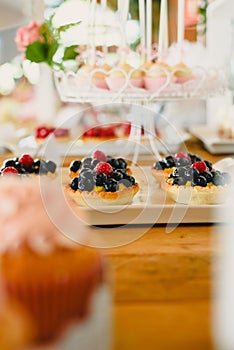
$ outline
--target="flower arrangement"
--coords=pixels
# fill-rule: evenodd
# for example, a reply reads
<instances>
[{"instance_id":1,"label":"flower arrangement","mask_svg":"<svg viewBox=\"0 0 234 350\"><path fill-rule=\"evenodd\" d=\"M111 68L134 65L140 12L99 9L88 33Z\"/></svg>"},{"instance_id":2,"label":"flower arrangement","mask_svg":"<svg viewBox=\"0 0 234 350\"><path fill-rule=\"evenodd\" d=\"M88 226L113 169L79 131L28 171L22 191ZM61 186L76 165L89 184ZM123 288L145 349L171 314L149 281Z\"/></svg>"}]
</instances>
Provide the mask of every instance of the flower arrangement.
<instances>
[{"instance_id":1,"label":"flower arrangement","mask_svg":"<svg viewBox=\"0 0 234 350\"><path fill-rule=\"evenodd\" d=\"M32 21L26 26L21 27L17 30L15 40L18 49L21 53L24 59L30 60L31 62L40 63L45 62L52 70L64 69L64 61L71 59L75 59L78 54L77 46L63 47L61 40L61 33L65 31L71 27L76 25L81 22L77 22L64 25L57 28L53 26L53 15L48 20L46 19L42 24L38 24L36 21Z\"/></svg>"}]
</instances>

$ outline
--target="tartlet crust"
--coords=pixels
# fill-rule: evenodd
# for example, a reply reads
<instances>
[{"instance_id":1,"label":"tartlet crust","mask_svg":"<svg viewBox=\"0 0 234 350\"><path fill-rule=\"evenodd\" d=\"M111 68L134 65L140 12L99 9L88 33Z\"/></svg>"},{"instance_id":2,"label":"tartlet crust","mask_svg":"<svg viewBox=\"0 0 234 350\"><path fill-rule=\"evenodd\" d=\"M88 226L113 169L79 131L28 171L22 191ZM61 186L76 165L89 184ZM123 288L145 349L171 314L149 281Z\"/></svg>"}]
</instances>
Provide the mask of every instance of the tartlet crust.
<instances>
[{"instance_id":1,"label":"tartlet crust","mask_svg":"<svg viewBox=\"0 0 234 350\"><path fill-rule=\"evenodd\" d=\"M91 191L91 192L79 190L75 191L71 188L69 184L66 185L66 191L71 198L80 206L93 206L97 207L97 206L120 205L130 204L132 202L133 198L139 190L139 184L135 183L132 187L126 187L117 192L113 192L99 191L101 192Z\"/></svg>"}]
</instances>

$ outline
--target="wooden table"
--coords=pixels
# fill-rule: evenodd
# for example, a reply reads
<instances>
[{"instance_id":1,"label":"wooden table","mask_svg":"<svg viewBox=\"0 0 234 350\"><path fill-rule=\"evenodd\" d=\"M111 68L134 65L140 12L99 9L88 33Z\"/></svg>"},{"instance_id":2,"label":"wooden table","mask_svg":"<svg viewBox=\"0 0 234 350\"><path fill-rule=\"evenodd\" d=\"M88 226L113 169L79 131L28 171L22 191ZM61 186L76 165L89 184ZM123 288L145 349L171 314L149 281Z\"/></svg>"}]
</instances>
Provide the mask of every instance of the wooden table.
<instances>
[{"instance_id":1,"label":"wooden table","mask_svg":"<svg viewBox=\"0 0 234 350\"><path fill-rule=\"evenodd\" d=\"M146 232L143 237L134 242L124 246L103 250L113 273L114 279L114 341L113 350L194 350L208 350L213 349L210 331L211 327L211 265L213 256L217 253L218 249L215 243L214 234L215 225L183 225L176 228L169 235L165 231L165 225L146 228ZM205 151L197 140L193 139L185 144L190 152L199 154L213 162L222 158L224 156L212 156ZM137 227L127 228L117 228L126 231L123 234L130 235ZM68 164L71 160L67 158L64 164ZM111 234L116 228L109 228ZM87 228L90 232L93 228Z\"/></svg>"}]
</instances>

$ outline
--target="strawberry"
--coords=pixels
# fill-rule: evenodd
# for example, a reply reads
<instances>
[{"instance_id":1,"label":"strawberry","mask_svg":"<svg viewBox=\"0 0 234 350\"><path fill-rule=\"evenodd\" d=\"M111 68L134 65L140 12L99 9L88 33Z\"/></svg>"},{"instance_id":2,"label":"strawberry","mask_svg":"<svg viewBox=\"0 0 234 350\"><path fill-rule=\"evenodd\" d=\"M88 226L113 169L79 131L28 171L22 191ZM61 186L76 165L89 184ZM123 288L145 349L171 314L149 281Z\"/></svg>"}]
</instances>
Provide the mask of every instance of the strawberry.
<instances>
[{"instance_id":1,"label":"strawberry","mask_svg":"<svg viewBox=\"0 0 234 350\"><path fill-rule=\"evenodd\" d=\"M103 173L107 175L111 174L113 172L113 168L112 167L109 163L103 162L99 162L94 169L94 172L97 173Z\"/></svg>"},{"instance_id":2,"label":"strawberry","mask_svg":"<svg viewBox=\"0 0 234 350\"><path fill-rule=\"evenodd\" d=\"M175 154L174 158L177 159L181 158L185 158L189 160L190 160L190 158L187 152L179 152Z\"/></svg>"},{"instance_id":3,"label":"strawberry","mask_svg":"<svg viewBox=\"0 0 234 350\"><path fill-rule=\"evenodd\" d=\"M6 168L2 170L1 175L14 174L18 174L18 170L16 168L12 167L6 167Z\"/></svg>"},{"instance_id":4,"label":"strawberry","mask_svg":"<svg viewBox=\"0 0 234 350\"><path fill-rule=\"evenodd\" d=\"M192 164L192 168L198 169L197 170L201 173L207 171L207 164L206 166L205 162L201 161L197 161L199 162L196 162Z\"/></svg>"},{"instance_id":5,"label":"strawberry","mask_svg":"<svg viewBox=\"0 0 234 350\"><path fill-rule=\"evenodd\" d=\"M18 162L23 165L25 166L29 166L33 164L34 163L34 159L28 154L23 154L19 159L19 161Z\"/></svg>"},{"instance_id":6,"label":"strawberry","mask_svg":"<svg viewBox=\"0 0 234 350\"><path fill-rule=\"evenodd\" d=\"M38 127L36 131L36 138L45 138L54 130L52 130L46 126L40 126L42 127Z\"/></svg>"},{"instance_id":7,"label":"strawberry","mask_svg":"<svg viewBox=\"0 0 234 350\"><path fill-rule=\"evenodd\" d=\"M96 150L93 154L92 158L93 156L93 159L103 160L102 161L106 162L107 158L105 154L101 151L100 150Z\"/></svg>"}]
</instances>

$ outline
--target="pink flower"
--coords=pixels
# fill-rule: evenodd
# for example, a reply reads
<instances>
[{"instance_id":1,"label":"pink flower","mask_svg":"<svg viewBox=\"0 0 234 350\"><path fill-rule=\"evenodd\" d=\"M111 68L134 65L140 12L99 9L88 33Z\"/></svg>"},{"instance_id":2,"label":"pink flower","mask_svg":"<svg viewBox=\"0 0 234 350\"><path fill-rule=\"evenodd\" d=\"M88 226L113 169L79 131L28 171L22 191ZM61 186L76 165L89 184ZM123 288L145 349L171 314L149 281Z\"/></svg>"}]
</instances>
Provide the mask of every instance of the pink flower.
<instances>
[{"instance_id":1,"label":"pink flower","mask_svg":"<svg viewBox=\"0 0 234 350\"><path fill-rule=\"evenodd\" d=\"M20 27L17 31L16 35L15 40L17 47L20 52L25 52L27 46L32 43L36 41L42 41L42 37L41 37L39 32L40 26L34 21L33 21L27 26Z\"/></svg>"}]
</instances>

